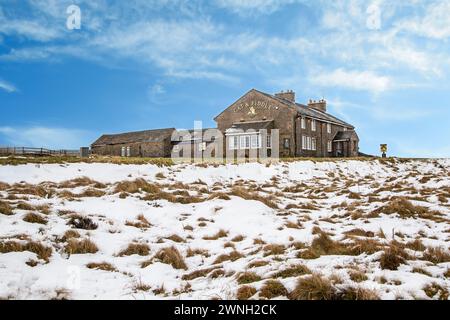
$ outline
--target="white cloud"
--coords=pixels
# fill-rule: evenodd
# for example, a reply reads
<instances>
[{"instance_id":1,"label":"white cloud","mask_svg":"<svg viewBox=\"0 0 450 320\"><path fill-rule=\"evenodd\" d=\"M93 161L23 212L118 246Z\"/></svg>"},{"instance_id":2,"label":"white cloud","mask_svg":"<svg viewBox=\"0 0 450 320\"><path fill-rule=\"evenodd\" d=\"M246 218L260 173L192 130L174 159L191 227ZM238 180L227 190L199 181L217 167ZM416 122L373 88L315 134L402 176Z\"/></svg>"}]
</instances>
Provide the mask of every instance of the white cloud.
<instances>
[{"instance_id":1,"label":"white cloud","mask_svg":"<svg viewBox=\"0 0 450 320\"><path fill-rule=\"evenodd\" d=\"M407 18L399 22L397 25L400 30L422 36L435 39L445 39L450 37L450 2L446 0L429 2L427 7L423 16L416 16Z\"/></svg>"},{"instance_id":2,"label":"white cloud","mask_svg":"<svg viewBox=\"0 0 450 320\"><path fill-rule=\"evenodd\" d=\"M389 77L384 76L380 76L370 71L348 71L340 68L330 72L322 72L319 74L311 74L309 80L314 84L325 87L339 87L356 90L369 91L375 93L379 93L391 89L391 81Z\"/></svg>"},{"instance_id":3,"label":"white cloud","mask_svg":"<svg viewBox=\"0 0 450 320\"><path fill-rule=\"evenodd\" d=\"M0 89L1 89L9 93L16 92L18 91L16 87L10 83L7 82L1 79L0 80Z\"/></svg>"},{"instance_id":4,"label":"white cloud","mask_svg":"<svg viewBox=\"0 0 450 320\"><path fill-rule=\"evenodd\" d=\"M269 14L274 12L278 10L282 6L296 2L300 2L297 0L216 0L215 2L217 6L221 8L225 8L230 10L241 15L251 15L255 13L265 14Z\"/></svg>"},{"instance_id":5,"label":"white cloud","mask_svg":"<svg viewBox=\"0 0 450 320\"><path fill-rule=\"evenodd\" d=\"M28 127L7 127L0 127L0 135L5 142L10 146L31 147L39 147L55 149L78 149L79 147L89 145L92 138L90 133L83 130L60 128L55 128L38 126Z\"/></svg>"}]
</instances>

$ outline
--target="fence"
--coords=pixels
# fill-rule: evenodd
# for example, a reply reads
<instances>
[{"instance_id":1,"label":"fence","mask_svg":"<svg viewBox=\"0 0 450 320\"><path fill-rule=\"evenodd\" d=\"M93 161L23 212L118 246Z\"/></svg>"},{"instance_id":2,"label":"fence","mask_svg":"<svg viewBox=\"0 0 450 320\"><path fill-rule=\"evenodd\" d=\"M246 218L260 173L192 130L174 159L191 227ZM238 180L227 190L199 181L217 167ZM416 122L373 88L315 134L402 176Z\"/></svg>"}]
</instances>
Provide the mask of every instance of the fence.
<instances>
[{"instance_id":1,"label":"fence","mask_svg":"<svg viewBox=\"0 0 450 320\"><path fill-rule=\"evenodd\" d=\"M5 156L15 155L24 156L80 156L80 150L52 150L44 148L22 147L0 147L0 155Z\"/></svg>"}]
</instances>

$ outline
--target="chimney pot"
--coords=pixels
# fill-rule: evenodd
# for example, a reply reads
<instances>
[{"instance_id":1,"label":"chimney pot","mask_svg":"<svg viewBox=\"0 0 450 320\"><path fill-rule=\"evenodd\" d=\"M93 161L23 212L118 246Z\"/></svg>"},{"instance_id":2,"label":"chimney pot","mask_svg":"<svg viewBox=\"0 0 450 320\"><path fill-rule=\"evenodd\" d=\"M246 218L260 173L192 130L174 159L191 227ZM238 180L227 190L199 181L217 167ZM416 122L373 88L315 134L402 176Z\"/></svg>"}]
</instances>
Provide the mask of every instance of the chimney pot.
<instances>
[{"instance_id":1,"label":"chimney pot","mask_svg":"<svg viewBox=\"0 0 450 320\"><path fill-rule=\"evenodd\" d=\"M327 110L327 103L325 99L321 99L317 101L309 99L308 107L324 112L328 111Z\"/></svg>"},{"instance_id":2,"label":"chimney pot","mask_svg":"<svg viewBox=\"0 0 450 320\"><path fill-rule=\"evenodd\" d=\"M282 91L279 93L277 93L276 92L275 97L290 101L295 103L295 92L292 90L287 90L286 92Z\"/></svg>"}]
</instances>

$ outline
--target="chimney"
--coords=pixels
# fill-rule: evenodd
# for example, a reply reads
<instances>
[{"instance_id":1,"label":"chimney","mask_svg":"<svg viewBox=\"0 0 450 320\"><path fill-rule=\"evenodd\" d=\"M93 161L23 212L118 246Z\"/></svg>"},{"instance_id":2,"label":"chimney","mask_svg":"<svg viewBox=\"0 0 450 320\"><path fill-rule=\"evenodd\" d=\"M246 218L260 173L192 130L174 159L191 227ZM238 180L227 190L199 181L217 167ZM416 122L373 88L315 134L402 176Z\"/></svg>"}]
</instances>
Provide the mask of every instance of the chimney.
<instances>
[{"instance_id":1,"label":"chimney","mask_svg":"<svg viewBox=\"0 0 450 320\"><path fill-rule=\"evenodd\" d=\"M275 97L287 100L295 103L295 92L291 90L287 90L286 92L282 91L280 93L276 93L275 96Z\"/></svg>"},{"instance_id":2,"label":"chimney","mask_svg":"<svg viewBox=\"0 0 450 320\"><path fill-rule=\"evenodd\" d=\"M322 99L318 101L312 100L310 99L308 103L308 107L324 112L328 111L327 110L327 104L326 100Z\"/></svg>"}]
</instances>

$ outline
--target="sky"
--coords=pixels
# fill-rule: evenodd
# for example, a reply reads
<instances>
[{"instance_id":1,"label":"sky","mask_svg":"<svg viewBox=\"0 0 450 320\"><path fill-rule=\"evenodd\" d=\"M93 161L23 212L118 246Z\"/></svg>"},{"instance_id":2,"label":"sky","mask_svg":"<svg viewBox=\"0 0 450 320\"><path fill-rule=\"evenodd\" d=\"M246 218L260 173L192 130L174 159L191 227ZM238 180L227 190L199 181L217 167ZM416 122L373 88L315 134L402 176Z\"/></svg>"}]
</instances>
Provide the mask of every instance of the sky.
<instances>
[{"instance_id":1,"label":"sky","mask_svg":"<svg viewBox=\"0 0 450 320\"><path fill-rule=\"evenodd\" d=\"M214 117L252 88L271 93L289 89L296 92L297 102L305 103L310 99L327 99L330 113L354 125L360 138L360 150L365 153L378 154L381 142L388 144L390 155L405 157L450 157L450 1L444 0L371 0L212 0L208 1L184 0L0 0L0 145L74 149L89 145L102 134L170 127L192 128L195 120L202 120L204 127L215 127Z\"/></svg>"}]
</instances>

